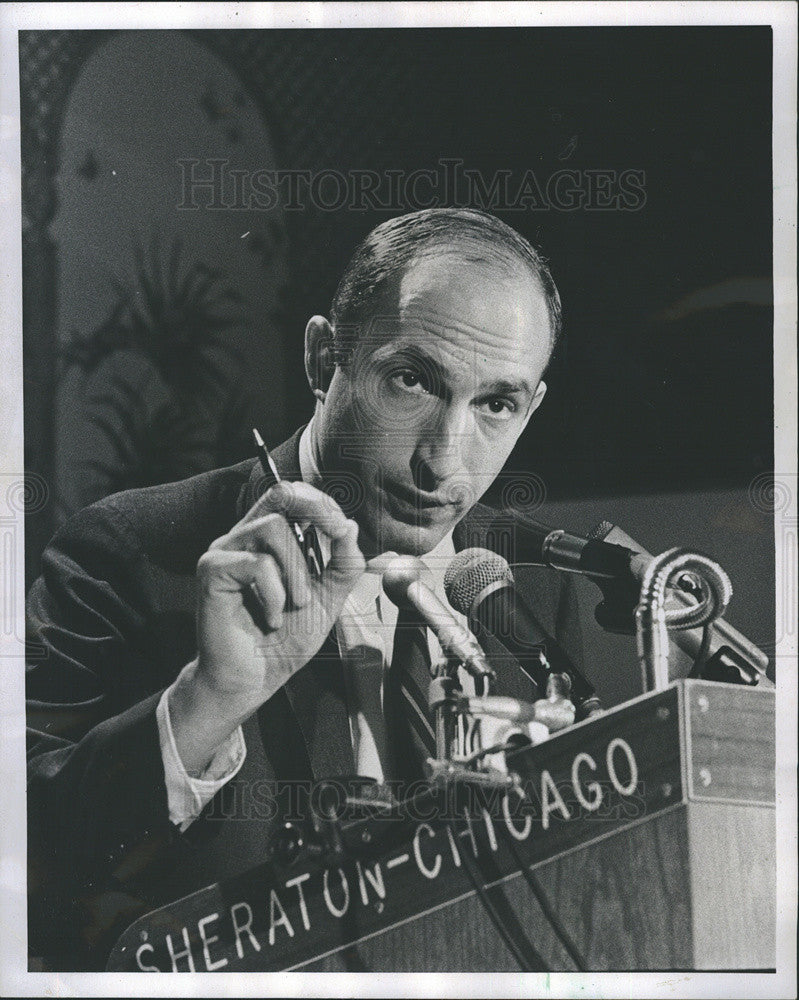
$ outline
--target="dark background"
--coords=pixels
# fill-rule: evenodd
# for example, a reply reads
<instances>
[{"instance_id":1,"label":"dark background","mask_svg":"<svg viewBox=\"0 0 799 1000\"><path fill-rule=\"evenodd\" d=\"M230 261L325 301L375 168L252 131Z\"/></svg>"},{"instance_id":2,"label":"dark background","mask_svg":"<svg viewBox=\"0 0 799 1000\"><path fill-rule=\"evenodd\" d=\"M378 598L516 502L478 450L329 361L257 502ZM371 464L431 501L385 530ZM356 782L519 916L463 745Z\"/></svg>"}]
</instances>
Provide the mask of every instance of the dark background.
<instances>
[{"instance_id":1,"label":"dark background","mask_svg":"<svg viewBox=\"0 0 799 1000\"><path fill-rule=\"evenodd\" d=\"M324 154L315 161L341 170L361 166L413 168L432 166L440 156L458 157L489 175L498 167L512 169L517 178L530 166L544 180L557 169L633 168L645 171L647 202L640 212L542 211L496 212L545 251L550 259L563 301L567 343L552 378L552 393L516 452L517 463L540 472L553 496L582 496L746 483L772 463L772 312L763 302L747 301L748 289L730 287L716 305L668 322L658 316L685 296L732 279L757 278L771 284L771 36L768 28L673 28L384 32L331 36L308 35L316 71L336 92L323 116ZM382 217L343 211L312 220L294 217L299 252L295 267L298 330L311 309L325 312L349 249ZM368 64L385 67L387 75L356 72L366 50ZM375 83L384 105L376 111L363 97ZM566 161L558 158L574 136L578 142ZM309 164L300 153L291 164Z\"/></svg>"},{"instance_id":2,"label":"dark background","mask_svg":"<svg viewBox=\"0 0 799 1000\"><path fill-rule=\"evenodd\" d=\"M638 211L542 210L495 212L544 250L564 302L565 340L549 374L550 392L508 464L542 484L534 515L581 531L607 516L656 550L681 542L707 549L729 569L740 594L732 620L763 645L774 647L772 515L751 497L773 470L771 255L771 29L766 27L151 32L153 57L147 64L136 41L136 65L156 97L173 87L172 69L162 50L166 34L191 44L199 75L213 89L220 64L262 118L270 143L264 166L318 170L431 168L451 156L486 174L508 168L516 181L531 167L542 184L558 169L643 170L646 202ZM69 274L67 242L53 236L53 223L74 179L65 127L71 96L107 45L123 80L131 35L121 32L23 32L21 38L26 469L47 486L27 517L27 578L37 573L39 553L56 523L69 512L55 457L58 434L52 399L76 370L85 384L87 365L75 369L59 327L59 277ZM342 268L361 236L396 211L325 211L310 205L260 220L273 240L263 259L275 291L268 315L252 314L237 344L263 344L282 397L258 391L260 359L243 367L240 383L234 366L225 385L242 387L242 411L211 414L214 441L187 471L241 457L235 429L257 419L272 445L309 417L312 408L302 369L302 334L309 315L326 312ZM190 405L160 358L157 367L185 411ZM114 488L140 482L129 462L121 462ZM144 174L119 194L134 207ZM106 102L104 115L124 114L127 99L120 81L119 110ZM102 133L103 115L88 108L83 115ZM128 442L128 453L153 430L148 425ZM82 482L79 457L69 456L70 474ZM101 85L113 94L114 71ZM146 150L147 132L133 139ZM233 158L237 133L228 129ZM80 413L80 393L68 406ZM81 284L76 298L95 292ZM75 184L89 184L85 168Z\"/></svg>"},{"instance_id":3,"label":"dark background","mask_svg":"<svg viewBox=\"0 0 799 1000\"><path fill-rule=\"evenodd\" d=\"M432 167L441 157L456 157L490 177L497 168L509 168L517 179L530 167L542 181L557 169L639 169L645 171L647 200L642 211L496 211L549 256L563 300L567 344L552 379L552 394L516 453L518 463L541 473L551 493L566 496L745 483L772 463L772 313L744 287L727 289L727 300L670 322L657 317L684 296L732 279L758 279L771 284L771 34L769 28L675 28L337 32L281 33L270 44L303 56L314 75L296 99L277 94L269 101L287 166L345 170ZM326 312L345 260L358 240L390 213L341 211L290 216L294 247L291 340L313 311ZM292 368L298 389L292 423L308 412L300 363ZM291 134L304 120L310 148L297 149ZM578 143L568 159L559 158L574 136ZM326 92L321 108L313 98L320 88Z\"/></svg>"}]
</instances>

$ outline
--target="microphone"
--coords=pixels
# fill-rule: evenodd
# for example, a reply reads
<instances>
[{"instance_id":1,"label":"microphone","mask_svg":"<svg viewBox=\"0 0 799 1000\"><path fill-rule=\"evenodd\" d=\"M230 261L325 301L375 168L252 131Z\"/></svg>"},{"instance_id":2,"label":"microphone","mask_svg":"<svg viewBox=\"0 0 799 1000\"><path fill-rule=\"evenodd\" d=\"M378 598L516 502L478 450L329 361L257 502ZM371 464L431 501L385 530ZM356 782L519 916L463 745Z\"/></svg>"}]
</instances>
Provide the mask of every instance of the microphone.
<instances>
[{"instance_id":1,"label":"microphone","mask_svg":"<svg viewBox=\"0 0 799 1000\"><path fill-rule=\"evenodd\" d=\"M560 529L555 529L516 517L514 521L514 531L517 548L521 549L520 558L513 560L551 567L564 572L572 572L600 579L634 580L641 581L653 556L628 547L592 537L585 537Z\"/></svg>"},{"instance_id":2,"label":"microphone","mask_svg":"<svg viewBox=\"0 0 799 1000\"><path fill-rule=\"evenodd\" d=\"M705 657L707 661L718 655L728 658L731 664L749 678L748 683L760 681L771 687L771 682L764 676L769 662L767 655L741 633L721 617L712 622L710 644ZM649 562L654 557L618 527L607 521L602 521L590 532L590 537L605 544L609 543L639 550L639 556ZM669 635L677 646L695 661L702 643L703 628L670 631ZM673 599L686 607L696 603L691 596L675 586L670 593ZM753 675L747 667L754 669L757 673Z\"/></svg>"},{"instance_id":3,"label":"microphone","mask_svg":"<svg viewBox=\"0 0 799 1000\"><path fill-rule=\"evenodd\" d=\"M602 710L594 689L575 667L564 650L545 630L532 611L519 597L509 563L501 556L484 548L471 548L462 551L450 562L445 574L445 592L452 607L469 618L470 624L494 636L505 646L543 694L553 673L566 673L571 681L571 697L580 719Z\"/></svg>"},{"instance_id":4,"label":"microphone","mask_svg":"<svg viewBox=\"0 0 799 1000\"><path fill-rule=\"evenodd\" d=\"M586 538L560 529L554 529L517 516L513 522L515 551L514 561L546 566L562 571L578 573L590 577L606 596L605 606L597 609L597 621L610 631L633 633L633 615L644 576L653 556L617 527L606 521L601 522ZM765 653L720 617L711 625L711 643L707 656L708 660L718 655L724 659L732 677L737 671L748 678L748 683L759 682L772 686L766 675L769 660ZM700 629L690 630L675 630L669 633L678 647L695 659L701 645L702 633ZM696 602L676 586L671 592L675 600L687 606Z\"/></svg>"},{"instance_id":5,"label":"microphone","mask_svg":"<svg viewBox=\"0 0 799 1000\"><path fill-rule=\"evenodd\" d=\"M424 623L433 630L447 658L459 661L472 676L481 681L495 676L482 650L476 640L455 618L452 613L436 595L431 585L422 578L431 574L422 561L413 556L396 556L389 562L384 572L382 581L384 592L394 604L412 608Z\"/></svg>"}]
</instances>

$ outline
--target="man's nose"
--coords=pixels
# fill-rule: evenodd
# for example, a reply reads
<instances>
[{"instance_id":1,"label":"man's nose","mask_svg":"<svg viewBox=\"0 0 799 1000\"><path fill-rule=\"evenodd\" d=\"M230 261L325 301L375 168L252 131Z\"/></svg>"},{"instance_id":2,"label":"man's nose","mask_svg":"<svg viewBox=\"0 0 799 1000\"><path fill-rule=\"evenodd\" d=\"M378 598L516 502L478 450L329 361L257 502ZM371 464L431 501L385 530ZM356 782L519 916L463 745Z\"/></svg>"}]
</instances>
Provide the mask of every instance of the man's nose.
<instances>
[{"instance_id":1,"label":"man's nose","mask_svg":"<svg viewBox=\"0 0 799 1000\"><path fill-rule=\"evenodd\" d=\"M459 473L464 467L463 457L468 427L468 411L464 408L443 405L423 433L412 457L412 468L415 485L418 489L430 492L435 491L440 485Z\"/></svg>"}]
</instances>

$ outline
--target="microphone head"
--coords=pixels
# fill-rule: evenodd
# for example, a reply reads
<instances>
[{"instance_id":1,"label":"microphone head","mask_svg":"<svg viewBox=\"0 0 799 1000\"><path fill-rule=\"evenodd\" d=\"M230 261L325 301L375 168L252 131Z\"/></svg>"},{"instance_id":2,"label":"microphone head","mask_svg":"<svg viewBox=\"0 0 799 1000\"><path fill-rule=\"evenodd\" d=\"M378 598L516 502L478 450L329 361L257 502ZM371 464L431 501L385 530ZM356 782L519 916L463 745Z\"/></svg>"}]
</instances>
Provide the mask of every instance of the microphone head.
<instances>
[{"instance_id":1,"label":"microphone head","mask_svg":"<svg viewBox=\"0 0 799 1000\"><path fill-rule=\"evenodd\" d=\"M395 605L408 604L408 588L415 582L420 581L430 587L432 582L430 570L419 558L408 555L397 555L389 561L383 573L382 582L384 592Z\"/></svg>"},{"instance_id":2,"label":"microphone head","mask_svg":"<svg viewBox=\"0 0 799 1000\"><path fill-rule=\"evenodd\" d=\"M613 523L607 520L603 520L596 525L588 534L586 537L590 540L601 541L605 541L614 528Z\"/></svg>"},{"instance_id":3,"label":"microphone head","mask_svg":"<svg viewBox=\"0 0 799 1000\"><path fill-rule=\"evenodd\" d=\"M444 580L445 593L452 607L463 615L468 616L476 599L487 586L498 583L514 584L514 578L508 562L501 556L487 549L481 548L469 548L458 553L447 567Z\"/></svg>"}]
</instances>

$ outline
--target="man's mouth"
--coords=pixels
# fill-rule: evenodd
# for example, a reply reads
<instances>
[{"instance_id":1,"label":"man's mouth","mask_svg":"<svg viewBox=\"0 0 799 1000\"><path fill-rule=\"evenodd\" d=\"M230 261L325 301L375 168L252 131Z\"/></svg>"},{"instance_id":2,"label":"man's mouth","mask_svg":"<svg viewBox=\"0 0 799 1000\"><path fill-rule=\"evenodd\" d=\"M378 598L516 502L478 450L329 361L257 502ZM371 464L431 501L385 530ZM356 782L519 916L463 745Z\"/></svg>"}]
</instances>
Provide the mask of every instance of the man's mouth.
<instances>
[{"instance_id":1,"label":"man's mouth","mask_svg":"<svg viewBox=\"0 0 799 1000\"><path fill-rule=\"evenodd\" d=\"M390 506L406 513L411 512L417 513L424 512L428 516L435 516L435 512L454 507L452 500L440 494L422 492L414 488L407 487L397 483L384 483L380 486Z\"/></svg>"}]
</instances>

